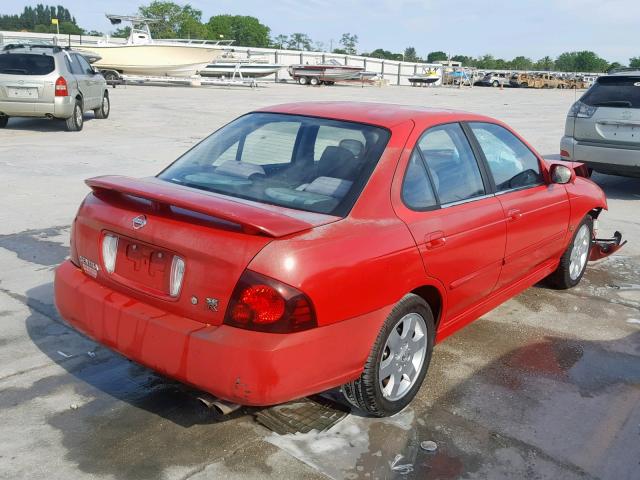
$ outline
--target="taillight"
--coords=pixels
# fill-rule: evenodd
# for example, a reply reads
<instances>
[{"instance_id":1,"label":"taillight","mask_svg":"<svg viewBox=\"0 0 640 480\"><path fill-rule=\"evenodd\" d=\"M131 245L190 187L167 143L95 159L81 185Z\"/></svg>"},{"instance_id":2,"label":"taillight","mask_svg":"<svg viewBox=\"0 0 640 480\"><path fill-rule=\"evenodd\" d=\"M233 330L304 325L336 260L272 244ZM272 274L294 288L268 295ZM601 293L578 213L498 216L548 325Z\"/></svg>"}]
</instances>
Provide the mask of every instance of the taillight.
<instances>
[{"instance_id":1,"label":"taillight","mask_svg":"<svg viewBox=\"0 0 640 480\"><path fill-rule=\"evenodd\" d=\"M169 292L172 297L177 297L180 292L183 280L185 269L185 263L183 259L178 256L174 256L172 260L170 275L170 285Z\"/></svg>"},{"instance_id":2,"label":"taillight","mask_svg":"<svg viewBox=\"0 0 640 480\"><path fill-rule=\"evenodd\" d=\"M55 96L58 97L65 97L69 96L67 83L64 77L61 76L56 80L55 85Z\"/></svg>"},{"instance_id":3,"label":"taillight","mask_svg":"<svg viewBox=\"0 0 640 480\"><path fill-rule=\"evenodd\" d=\"M561 157L564 158L570 158L570 154L567 150L561 149L560 154Z\"/></svg>"},{"instance_id":4,"label":"taillight","mask_svg":"<svg viewBox=\"0 0 640 480\"><path fill-rule=\"evenodd\" d=\"M104 234L102 242L102 258L105 269L110 274L114 272L116 263L117 253L118 237L110 234Z\"/></svg>"},{"instance_id":5,"label":"taillight","mask_svg":"<svg viewBox=\"0 0 640 480\"><path fill-rule=\"evenodd\" d=\"M79 256L78 256L75 237L76 237L76 231L75 233L76 228L77 216L73 222L71 227L70 236L70 260L76 267L80 268Z\"/></svg>"},{"instance_id":6,"label":"taillight","mask_svg":"<svg viewBox=\"0 0 640 480\"><path fill-rule=\"evenodd\" d=\"M313 306L309 298L297 289L276 280L246 269L236 285L226 312L224 323L239 328L275 333L287 333L305 330L316 327L317 323Z\"/></svg>"}]
</instances>

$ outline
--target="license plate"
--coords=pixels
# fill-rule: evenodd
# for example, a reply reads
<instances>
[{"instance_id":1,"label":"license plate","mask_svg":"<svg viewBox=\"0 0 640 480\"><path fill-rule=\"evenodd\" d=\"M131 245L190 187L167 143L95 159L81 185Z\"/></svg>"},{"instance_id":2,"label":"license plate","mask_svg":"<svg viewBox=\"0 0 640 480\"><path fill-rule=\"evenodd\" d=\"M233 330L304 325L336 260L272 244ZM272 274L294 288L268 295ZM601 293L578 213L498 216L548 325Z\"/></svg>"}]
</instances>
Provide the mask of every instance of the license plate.
<instances>
[{"instance_id":1,"label":"license plate","mask_svg":"<svg viewBox=\"0 0 640 480\"><path fill-rule=\"evenodd\" d=\"M38 88L18 87L8 87L8 94L10 98L38 98Z\"/></svg>"}]
</instances>

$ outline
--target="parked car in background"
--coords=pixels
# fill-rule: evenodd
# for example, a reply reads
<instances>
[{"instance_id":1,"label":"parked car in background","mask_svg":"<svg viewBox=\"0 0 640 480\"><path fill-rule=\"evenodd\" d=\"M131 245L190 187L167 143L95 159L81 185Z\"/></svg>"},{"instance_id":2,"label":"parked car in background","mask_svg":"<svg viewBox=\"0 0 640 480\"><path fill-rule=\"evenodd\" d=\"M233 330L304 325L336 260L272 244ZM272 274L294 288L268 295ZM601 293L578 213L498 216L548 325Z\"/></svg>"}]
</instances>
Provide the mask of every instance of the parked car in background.
<instances>
[{"instance_id":1,"label":"parked car in background","mask_svg":"<svg viewBox=\"0 0 640 480\"><path fill-rule=\"evenodd\" d=\"M510 77L510 85L513 87L544 89L551 88L568 88L568 83L564 80L550 73L539 73L535 74L525 73L516 73Z\"/></svg>"},{"instance_id":2,"label":"parked car in background","mask_svg":"<svg viewBox=\"0 0 640 480\"><path fill-rule=\"evenodd\" d=\"M0 128L6 127L10 117L43 117L64 120L68 131L81 131L84 123L83 112L94 111L96 118L103 119L109 117L110 103L106 81L88 62L81 54L57 46L39 45L6 45L0 53Z\"/></svg>"},{"instance_id":3,"label":"parked car in background","mask_svg":"<svg viewBox=\"0 0 640 480\"><path fill-rule=\"evenodd\" d=\"M569 110L565 125L565 132L560 144L561 155L563 159L583 162L592 170L607 174L640 177L640 71L630 71L617 74L599 77L594 84Z\"/></svg>"},{"instance_id":4,"label":"parked car in background","mask_svg":"<svg viewBox=\"0 0 640 480\"><path fill-rule=\"evenodd\" d=\"M452 111L368 103L323 102L280 105L249 113L222 127L155 177L142 179L120 176L97 177L86 181L93 191L84 199L71 228L70 257L55 272L55 300L62 317L95 340L144 365L238 405L271 405L341 386L346 399L368 415L392 415L409 404L424 380L434 345L523 290L545 278L557 289L578 285L589 260L609 255L620 247L619 235L609 241L595 241L595 221L607 205L603 190L584 177L579 164L546 161L509 127L489 117Z\"/></svg>"},{"instance_id":5,"label":"parked car in background","mask_svg":"<svg viewBox=\"0 0 640 480\"><path fill-rule=\"evenodd\" d=\"M498 87L502 86L509 85L510 81L510 74L502 72L490 72L485 75L480 82L481 85L486 86Z\"/></svg>"}]
</instances>

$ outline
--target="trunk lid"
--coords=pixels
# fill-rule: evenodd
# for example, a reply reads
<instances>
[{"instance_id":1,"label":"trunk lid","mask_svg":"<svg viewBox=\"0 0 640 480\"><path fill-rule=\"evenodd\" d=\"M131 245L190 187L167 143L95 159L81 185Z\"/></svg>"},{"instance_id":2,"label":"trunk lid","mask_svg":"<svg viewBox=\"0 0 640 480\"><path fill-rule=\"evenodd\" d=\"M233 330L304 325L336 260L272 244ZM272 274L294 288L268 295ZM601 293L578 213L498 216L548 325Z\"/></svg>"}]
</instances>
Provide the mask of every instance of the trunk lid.
<instances>
[{"instance_id":1,"label":"trunk lid","mask_svg":"<svg viewBox=\"0 0 640 480\"><path fill-rule=\"evenodd\" d=\"M159 316L167 311L213 325L222 324L229 298L240 276L254 256L266 245L275 239L335 221L338 217L296 211L199 191L153 178L135 179L124 177L101 177L86 182L94 190L85 200L79 211L74 227L73 244L84 272L102 283L159 308ZM185 267L181 290L176 298L170 295L169 288L172 263L176 257L183 259ZM102 249L104 235L111 235L118 238L114 272L110 273L106 270Z\"/></svg>"}]
</instances>

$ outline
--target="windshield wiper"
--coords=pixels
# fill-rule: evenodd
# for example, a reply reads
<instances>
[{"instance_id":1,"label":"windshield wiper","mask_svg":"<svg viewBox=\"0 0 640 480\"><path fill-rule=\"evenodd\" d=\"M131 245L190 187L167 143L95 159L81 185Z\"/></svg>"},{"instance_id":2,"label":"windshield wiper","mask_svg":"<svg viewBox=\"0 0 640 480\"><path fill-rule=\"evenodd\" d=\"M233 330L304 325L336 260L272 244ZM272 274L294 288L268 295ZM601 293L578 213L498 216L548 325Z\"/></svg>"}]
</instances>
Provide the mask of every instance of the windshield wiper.
<instances>
[{"instance_id":1,"label":"windshield wiper","mask_svg":"<svg viewBox=\"0 0 640 480\"><path fill-rule=\"evenodd\" d=\"M607 101L599 102L592 105L595 107L604 107L608 106L613 107L631 107L633 106L631 102L630 101L622 100L613 100L611 101Z\"/></svg>"}]
</instances>

